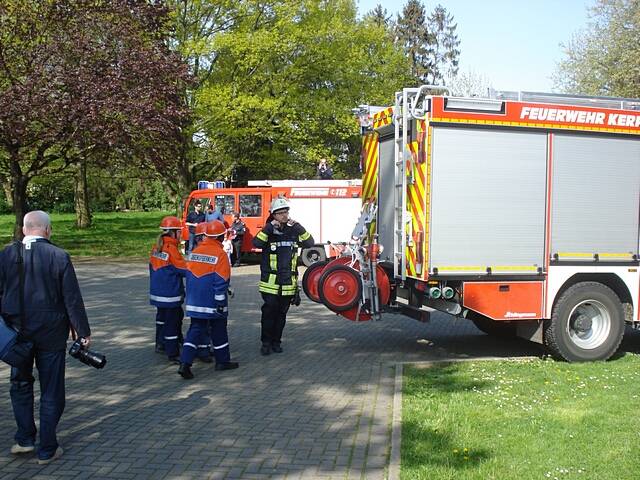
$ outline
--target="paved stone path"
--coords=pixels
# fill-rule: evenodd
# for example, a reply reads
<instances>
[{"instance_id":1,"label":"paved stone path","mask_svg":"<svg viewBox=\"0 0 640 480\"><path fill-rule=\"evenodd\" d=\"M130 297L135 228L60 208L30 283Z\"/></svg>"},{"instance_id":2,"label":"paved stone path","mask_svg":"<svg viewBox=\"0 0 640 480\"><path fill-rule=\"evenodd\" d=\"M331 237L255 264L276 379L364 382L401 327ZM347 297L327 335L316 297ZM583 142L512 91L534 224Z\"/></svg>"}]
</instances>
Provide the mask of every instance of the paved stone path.
<instances>
[{"instance_id":1,"label":"paved stone path","mask_svg":"<svg viewBox=\"0 0 640 480\"><path fill-rule=\"evenodd\" d=\"M67 408L57 431L65 452L63 458L47 466L38 467L33 456L16 457L9 454L15 428L8 393L8 367L0 365L0 480L21 478L198 479L299 479L358 478L370 480L387 478L389 458L395 363L465 357L540 355L540 348L525 341L500 341L481 334L470 322L436 314L428 325L401 316L387 315L379 322L352 323L303 298L301 306L291 308L283 340L284 354L259 355L259 316L260 298L256 290L259 269L253 265L233 269L232 283L237 296L231 301L229 332L232 356L241 366L237 371L215 372L210 364L194 364L195 381L186 382L176 372L176 367L154 352L154 309L147 304L148 277L146 264L88 263L76 264L93 331L93 348L108 355L108 365L100 372L67 357Z\"/></svg>"}]
</instances>

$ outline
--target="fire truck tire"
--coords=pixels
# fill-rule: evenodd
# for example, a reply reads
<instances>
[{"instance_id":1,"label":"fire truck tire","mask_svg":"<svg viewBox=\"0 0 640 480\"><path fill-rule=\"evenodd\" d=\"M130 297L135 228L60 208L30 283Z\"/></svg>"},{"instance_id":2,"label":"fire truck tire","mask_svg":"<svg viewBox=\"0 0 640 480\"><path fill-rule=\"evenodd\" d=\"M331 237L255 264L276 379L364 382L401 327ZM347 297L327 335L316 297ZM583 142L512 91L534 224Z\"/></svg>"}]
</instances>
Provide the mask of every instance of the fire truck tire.
<instances>
[{"instance_id":1,"label":"fire truck tire","mask_svg":"<svg viewBox=\"0 0 640 480\"><path fill-rule=\"evenodd\" d=\"M614 291L605 285L597 282L581 282L570 287L559 297L554 306L551 318L544 323L544 343L555 358L572 362L607 360L616 352L621 342L625 327L623 309L619 298Z\"/></svg>"},{"instance_id":2,"label":"fire truck tire","mask_svg":"<svg viewBox=\"0 0 640 480\"><path fill-rule=\"evenodd\" d=\"M488 335L500 338L514 338L516 335L516 327L512 322L504 321L495 321L475 311L468 311L467 318L471 320L477 328Z\"/></svg>"},{"instance_id":3,"label":"fire truck tire","mask_svg":"<svg viewBox=\"0 0 640 480\"><path fill-rule=\"evenodd\" d=\"M362 288L360 274L355 270L349 266L337 264L326 267L321 276L319 282L318 291L320 299L325 306L335 312L340 312L349 310L357 305L362 295Z\"/></svg>"},{"instance_id":4,"label":"fire truck tire","mask_svg":"<svg viewBox=\"0 0 640 480\"><path fill-rule=\"evenodd\" d=\"M314 263L317 262L326 260L326 253L323 247L312 247L304 249L301 253L301 260L304 266L308 267Z\"/></svg>"},{"instance_id":5,"label":"fire truck tire","mask_svg":"<svg viewBox=\"0 0 640 480\"><path fill-rule=\"evenodd\" d=\"M305 271L302 278L302 289L309 299L317 303L321 303L318 293L319 280L324 268L329 263L326 260L313 263Z\"/></svg>"}]
</instances>

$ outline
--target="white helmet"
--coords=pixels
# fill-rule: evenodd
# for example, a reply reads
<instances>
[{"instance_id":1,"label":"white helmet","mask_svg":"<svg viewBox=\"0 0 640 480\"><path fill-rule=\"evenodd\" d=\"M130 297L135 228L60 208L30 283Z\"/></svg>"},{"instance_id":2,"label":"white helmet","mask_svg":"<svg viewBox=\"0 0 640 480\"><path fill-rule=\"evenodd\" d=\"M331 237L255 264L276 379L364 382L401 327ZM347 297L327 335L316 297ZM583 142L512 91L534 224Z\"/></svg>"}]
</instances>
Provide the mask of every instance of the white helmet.
<instances>
[{"instance_id":1,"label":"white helmet","mask_svg":"<svg viewBox=\"0 0 640 480\"><path fill-rule=\"evenodd\" d=\"M275 213L276 211L286 209L290 209L290 205L287 199L283 197L278 197L273 200L271 204L270 211L271 213Z\"/></svg>"}]
</instances>

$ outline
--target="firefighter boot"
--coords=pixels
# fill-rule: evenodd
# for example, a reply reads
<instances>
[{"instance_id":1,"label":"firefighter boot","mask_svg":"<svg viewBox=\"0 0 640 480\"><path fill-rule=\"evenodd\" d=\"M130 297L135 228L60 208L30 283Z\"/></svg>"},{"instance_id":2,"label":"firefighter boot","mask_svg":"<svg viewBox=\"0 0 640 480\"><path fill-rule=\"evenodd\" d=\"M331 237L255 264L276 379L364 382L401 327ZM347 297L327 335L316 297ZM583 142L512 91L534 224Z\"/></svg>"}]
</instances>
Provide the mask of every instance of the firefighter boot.
<instances>
[{"instance_id":1,"label":"firefighter boot","mask_svg":"<svg viewBox=\"0 0 640 480\"><path fill-rule=\"evenodd\" d=\"M178 372L184 379L189 380L194 378L194 375L191 370L191 365L185 363L181 363Z\"/></svg>"},{"instance_id":2,"label":"firefighter boot","mask_svg":"<svg viewBox=\"0 0 640 480\"><path fill-rule=\"evenodd\" d=\"M260 350L261 355L265 356L270 354L271 352L271 345L269 344L265 344L263 343Z\"/></svg>"},{"instance_id":3,"label":"firefighter boot","mask_svg":"<svg viewBox=\"0 0 640 480\"><path fill-rule=\"evenodd\" d=\"M216 363L214 369L217 371L229 370L238 368L239 367L239 363L237 362L233 362L229 361L229 362L220 363Z\"/></svg>"},{"instance_id":4,"label":"firefighter boot","mask_svg":"<svg viewBox=\"0 0 640 480\"><path fill-rule=\"evenodd\" d=\"M273 343L271 346L271 350L275 353L282 353L283 351L283 350L280 343Z\"/></svg>"}]
</instances>

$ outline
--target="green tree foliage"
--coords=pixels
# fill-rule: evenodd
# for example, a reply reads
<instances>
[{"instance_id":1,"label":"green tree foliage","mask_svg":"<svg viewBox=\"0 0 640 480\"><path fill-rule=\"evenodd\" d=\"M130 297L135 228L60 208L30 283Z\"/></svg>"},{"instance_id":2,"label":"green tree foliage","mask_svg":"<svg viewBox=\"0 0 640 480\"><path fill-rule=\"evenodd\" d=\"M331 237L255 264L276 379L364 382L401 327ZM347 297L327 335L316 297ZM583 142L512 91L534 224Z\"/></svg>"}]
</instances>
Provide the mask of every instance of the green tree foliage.
<instances>
[{"instance_id":1,"label":"green tree foliage","mask_svg":"<svg viewBox=\"0 0 640 480\"><path fill-rule=\"evenodd\" d=\"M174 26L174 30L169 42L172 49L180 54L188 65L194 82L182 91L183 102L193 112L199 110L199 92L218 72L218 63L221 53L215 43L216 37L233 30L249 15L246 6L249 2L236 0L167 0ZM180 139L180 151L171 164L162 169L167 186L176 197L181 198L188 194L195 184L199 177L206 178L223 177L229 175L231 169L211 153L215 150L204 133L203 122L207 116L193 115L183 127Z\"/></svg>"},{"instance_id":2,"label":"green tree foliage","mask_svg":"<svg viewBox=\"0 0 640 480\"><path fill-rule=\"evenodd\" d=\"M385 29L370 23L357 21L354 0L274 0L264 3L246 3L242 18L235 28L215 36L213 48L218 52L215 72L198 92L197 115L203 119L202 124L210 158L237 170L243 178L313 178L319 157L327 157L344 161L333 164L336 175L353 175L357 169L356 138L358 129L351 110L360 103L391 102L394 92L408 81L408 65L401 52L395 48Z\"/></svg>"},{"instance_id":3,"label":"green tree foliage","mask_svg":"<svg viewBox=\"0 0 640 480\"><path fill-rule=\"evenodd\" d=\"M559 64L553 80L557 89L569 93L640 98L640 3L636 0L599 0L592 9L591 16L592 20L586 30L575 35L568 44L564 45L565 57Z\"/></svg>"},{"instance_id":4,"label":"green tree foliage","mask_svg":"<svg viewBox=\"0 0 640 480\"><path fill-rule=\"evenodd\" d=\"M460 51L459 49L460 43L456 33L457 24L453 22L453 17L442 5L437 5L428 19L428 23L432 32L433 43L429 49L429 53L431 68L429 74L428 82L434 84L443 84L446 78L457 75Z\"/></svg>"},{"instance_id":5,"label":"green tree foliage","mask_svg":"<svg viewBox=\"0 0 640 480\"><path fill-rule=\"evenodd\" d=\"M0 5L0 170L11 181L13 208L16 218L15 235L19 236L26 207L28 185L35 177L63 172L70 163L88 160L107 163L114 158L147 160L162 166L172 156L180 125L186 114L178 94L188 80L185 66L164 44L167 26L165 9L155 2L122 0L5 0Z\"/></svg>"},{"instance_id":6,"label":"green tree foliage","mask_svg":"<svg viewBox=\"0 0 640 480\"><path fill-rule=\"evenodd\" d=\"M365 15L364 20L366 22L371 22L378 27L382 27L389 30L392 26L392 22L393 16L386 11L380 4L377 4L376 7Z\"/></svg>"},{"instance_id":7,"label":"green tree foliage","mask_svg":"<svg viewBox=\"0 0 640 480\"><path fill-rule=\"evenodd\" d=\"M413 75L416 83L444 85L446 78L453 76L457 73L460 52L459 48L460 42L456 32L457 26L452 15L441 5L437 5L432 13L427 17L425 6L418 0L408 0L402 11L398 16L395 25L395 34L396 42L403 50L410 61Z\"/></svg>"},{"instance_id":8,"label":"green tree foliage","mask_svg":"<svg viewBox=\"0 0 640 480\"><path fill-rule=\"evenodd\" d=\"M395 27L396 31L396 41L401 47L409 59L411 64L411 72L417 83L428 83L428 79L431 69L430 49L434 41L433 36L429 30L426 20L426 11L424 6L420 0L409 0L403 8L402 13L398 15Z\"/></svg>"}]
</instances>

